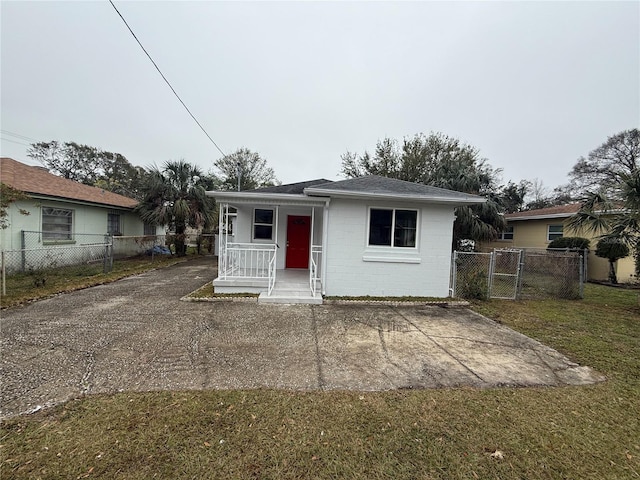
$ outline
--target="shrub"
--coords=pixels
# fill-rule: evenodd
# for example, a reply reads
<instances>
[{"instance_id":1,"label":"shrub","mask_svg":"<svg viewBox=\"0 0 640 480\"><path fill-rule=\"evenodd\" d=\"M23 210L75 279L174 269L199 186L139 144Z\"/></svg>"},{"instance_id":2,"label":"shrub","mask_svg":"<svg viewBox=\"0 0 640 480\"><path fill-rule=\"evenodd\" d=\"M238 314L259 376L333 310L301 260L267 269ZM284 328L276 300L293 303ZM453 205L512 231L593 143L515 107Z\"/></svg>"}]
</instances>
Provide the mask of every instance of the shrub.
<instances>
[{"instance_id":1,"label":"shrub","mask_svg":"<svg viewBox=\"0 0 640 480\"><path fill-rule=\"evenodd\" d=\"M470 272L460 277L458 281L458 296L462 298L469 299L485 300L489 298L489 292L487 278L487 272L482 270Z\"/></svg>"},{"instance_id":2,"label":"shrub","mask_svg":"<svg viewBox=\"0 0 640 480\"><path fill-rule=\"evenodd\" d=\"M603 238L598 241L595 253L597 257L606 258L609 262L609 282L616 284L617 282L617 278L614 265L616 261L629 255L630 251L627 245L620 240L609 238Z\"/></svg>"},{"instance_id":3,"label":"shrub","mask_svg":"<svg viewBox=\"0 0 640 480\"><path fill-rule=\"evenodd\" d=\"M571 251L575 251L588 250L590 247L590 240L582 237L561 237L553 240L547 247L547 249L567 249Z\"/></svg>"}]
</instances>

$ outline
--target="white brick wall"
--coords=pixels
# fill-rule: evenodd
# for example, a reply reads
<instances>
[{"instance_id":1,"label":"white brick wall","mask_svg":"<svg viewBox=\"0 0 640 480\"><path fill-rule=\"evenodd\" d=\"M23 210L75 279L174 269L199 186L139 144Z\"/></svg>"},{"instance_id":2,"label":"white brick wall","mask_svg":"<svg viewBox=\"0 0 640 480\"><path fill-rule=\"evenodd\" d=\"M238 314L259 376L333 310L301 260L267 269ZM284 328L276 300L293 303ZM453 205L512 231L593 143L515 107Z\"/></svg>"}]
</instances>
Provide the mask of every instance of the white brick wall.
<instances>
[{"instance_id":1,"label":"white brick wall","mask_svg":"<svg viewBox=\"0 0 640 480\"><path fill-rule=\"evenodd\" d=\"M415 204L405 204L397 202L368 202L333 198L330 205L328 232L326 285L325 290L328 296L408 296L448 297L449 288L452 230L454 218L453 206L425 205L419 208L417 249L381 247L367 247L368 207L403 208L416 209Z\"/></svg>"}]
</instances>

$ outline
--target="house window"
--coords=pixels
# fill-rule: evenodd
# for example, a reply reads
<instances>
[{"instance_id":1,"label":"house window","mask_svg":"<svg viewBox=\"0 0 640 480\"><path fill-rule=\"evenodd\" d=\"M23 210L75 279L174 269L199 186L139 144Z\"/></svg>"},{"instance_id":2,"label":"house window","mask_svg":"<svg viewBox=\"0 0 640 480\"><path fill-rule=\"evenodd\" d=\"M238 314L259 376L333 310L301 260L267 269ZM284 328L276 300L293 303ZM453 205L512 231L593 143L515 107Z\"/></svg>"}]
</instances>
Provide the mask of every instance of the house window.
<instances>
[{"instance_id":1,"label":"house window","mask_svg":"<svg viewBox=\"0 0 640 480\"><path fill-rule=\"evenodd\" d=\"M513 240L514 236L514 226L506 226L504 230L499 234L498 239L501 240Z\"/></svg>"},{"instance_id":2,"label":"house window","mask_svg":"<svg viewBox=\"0 0 640 480\"><path fill-rule=\"evenodd\" d=\"M143 233L145 236L149 236L156 235L156 226L146 223L145 223L143 227Z\"/></svg>"},{"instance_id":3,"label":"house window","mask_svg":"<svg viewBox=\"0 0 640 480\"><path fill-rule=\"evenodd\" d=\"M116 213L107 213L107 233L110 235L115 235L117 236L122 235L121 223L121 219L120 214Z\"/></svg>"},{"instance_id":4,"label":"house window","mask_svg":"<svg viewBox=\"0 0 640 480\"><path fill-rule=\"evenodd\" d=\"M551 242L557 238L559 238L563 237L563 225L561 224L559 225L548 225L547 236L547 241Z\"/></svg>"},{"instance_id":5,"label":"house window","mask_svg":"<svg viewBox=\"0 0 640 480\"><path fill-rule=\"evenodd\" d=\"M412 248L416 246L417 216L417 210L387 209L379 209L371 208L369 219L369 239L368 244L372 246L408 247Z\"/></svg>"},{"instance_id":6,"label":"house window","mask_svg":"<svg viewBox=\"0 0 640 480\"><path fill-rule=\"evenodd\" d=\"M49 207L42 207L42 235L43 241L69 241L73 240L73 210Z\"/></svg>"},{"instance_id":7,"label":"house window","mask_svg":"<svg viewBox=\"0 0 640 480\"><path fill-rule=\"evenodd\" d=\"M253 239L273 239L273 223L274 211L271 209L255 209L254 212Z\"/></svg>"}]
</instances>

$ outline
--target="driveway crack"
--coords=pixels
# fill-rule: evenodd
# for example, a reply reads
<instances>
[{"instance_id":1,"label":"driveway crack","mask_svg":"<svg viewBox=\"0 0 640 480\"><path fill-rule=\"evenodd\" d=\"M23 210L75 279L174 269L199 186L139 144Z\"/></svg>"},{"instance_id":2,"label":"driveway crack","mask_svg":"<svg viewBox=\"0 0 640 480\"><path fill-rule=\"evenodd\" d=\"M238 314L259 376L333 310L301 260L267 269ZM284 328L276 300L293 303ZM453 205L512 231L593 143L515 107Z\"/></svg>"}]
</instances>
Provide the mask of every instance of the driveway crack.
<instances>
[{"instance_id":1,"label":"driveway crack","mask_svg":"<svg viewBox=\"0 0 640 480\"><path fill-rule=\"evenodd\" d=\"M325 381L322 366L318 336L317 320L316 315L316 310L314 305L310 305L311 310L312 322L312 327L315 347L318 385L319 389L324 390L325 388Z\"/></svg>"},{"instance_id":2,"label":"driveway crack","mask_svg":"<svg viewBox=\"0 0 640 480\"><path fill-rule=\"evenodd\" d=\"M475 377L484 383L486 383L484 379L475 372L461 361L433 338L425 332L418 326L413 322L406 317L400 310L392 306L387 307L401 317L407 322L415 328L419 332L440 349L448 355L457 363Z\"/></svg>"}]
</instances>

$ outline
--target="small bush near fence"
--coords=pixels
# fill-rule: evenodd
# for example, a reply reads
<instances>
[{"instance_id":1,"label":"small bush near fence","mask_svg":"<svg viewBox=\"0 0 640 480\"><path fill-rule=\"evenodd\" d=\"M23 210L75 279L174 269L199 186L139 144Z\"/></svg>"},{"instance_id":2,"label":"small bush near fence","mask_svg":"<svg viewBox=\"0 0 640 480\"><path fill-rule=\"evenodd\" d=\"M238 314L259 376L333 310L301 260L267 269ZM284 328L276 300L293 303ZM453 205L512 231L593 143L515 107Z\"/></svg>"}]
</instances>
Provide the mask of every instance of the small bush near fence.
<instances>
[{"instance_id":1,"label":"small bush near fence","mask_svg":"<svg viewBox=\"0 0 640 480\"><path fill-rule=\"evenodd\" d=\"M454 292L454 296L461 298L483 300L488 299L489 295L489 283L490 256L486 254L467 252L457 252L454 256L454 279L453 284Z\"/></svg>"}]
</instances>

